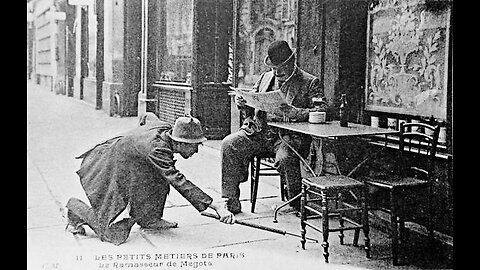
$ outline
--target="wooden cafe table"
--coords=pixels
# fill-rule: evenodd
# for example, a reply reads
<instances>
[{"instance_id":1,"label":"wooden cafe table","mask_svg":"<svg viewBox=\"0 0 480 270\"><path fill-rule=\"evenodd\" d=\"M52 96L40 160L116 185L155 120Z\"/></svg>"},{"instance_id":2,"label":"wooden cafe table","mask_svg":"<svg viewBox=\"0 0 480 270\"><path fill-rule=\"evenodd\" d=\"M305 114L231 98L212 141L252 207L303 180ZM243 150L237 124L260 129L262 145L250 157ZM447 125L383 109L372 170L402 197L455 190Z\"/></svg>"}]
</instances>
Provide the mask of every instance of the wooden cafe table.
<instances>
[{"instance_id":1,"label":"wooden cafe table","mask_svg":"<svg viewBox=\"0 0 480 270\"><path fill-rule=\"evenodd\" d=\"M334 139L352 137L356 137L376 135L385 135L385 136L398 134L400 131L390 129L375 127L349 122L347 127L341 127L338 121L329 121L320 124L305 122L269 122L268 125L272 127L291 131L309 135L314 139ZM291 199L275 209L274 222L276 222L277 212L283 207L300 196L300 194L298 194ZM362 164L367 161L369 157L367 157L351 171L346 175L349 176Z\"/></svg>"}]
</instances>

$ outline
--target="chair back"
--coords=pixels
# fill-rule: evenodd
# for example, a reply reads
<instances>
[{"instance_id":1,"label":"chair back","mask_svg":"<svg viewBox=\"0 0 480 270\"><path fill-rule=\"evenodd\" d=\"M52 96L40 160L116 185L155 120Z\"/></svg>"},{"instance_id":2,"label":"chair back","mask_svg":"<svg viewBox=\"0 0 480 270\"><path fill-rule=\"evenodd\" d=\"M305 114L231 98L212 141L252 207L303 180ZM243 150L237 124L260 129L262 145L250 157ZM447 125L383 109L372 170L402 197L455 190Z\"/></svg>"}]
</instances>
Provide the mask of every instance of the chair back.
<instances>
[{"instance_id":1,"label":"chair back","mask_svg":"<svg viewBox=\"0 0 480 270\"><path fill-rule=\"evenodd\" d=\"M401 173L404 174L408 172L405 169L413 167L420 170L429 175L433 172L437 149L440 126L437 124L432 125L424 123L400 123L400 131L399 144ZM422 160L427 161L420 163L416 159L412 166L409 166L412 162L408 162L412 153L420 156ZM423 163L423 167L417 167L420 166Z\"/></svg>"}]
</instances>

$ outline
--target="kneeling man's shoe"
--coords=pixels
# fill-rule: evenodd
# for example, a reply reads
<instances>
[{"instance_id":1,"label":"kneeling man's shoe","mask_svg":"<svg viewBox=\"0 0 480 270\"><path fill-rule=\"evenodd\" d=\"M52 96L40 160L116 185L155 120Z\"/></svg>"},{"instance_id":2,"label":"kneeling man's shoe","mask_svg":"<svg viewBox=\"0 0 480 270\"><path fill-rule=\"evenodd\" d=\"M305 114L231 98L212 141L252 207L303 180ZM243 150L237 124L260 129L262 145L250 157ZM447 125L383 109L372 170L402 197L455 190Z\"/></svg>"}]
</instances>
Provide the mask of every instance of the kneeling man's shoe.
<instances>
[{"instance_id":1,"label":"kneeling man's shoe","mask_svg":"<svg viewBox=\"0 0 480 270\"><path fill-rule=\"evenodd\" d=\"M79 234L80 235L86 235L86 233L85 228L81 225L85 224L82 220L69 209L68 209L66 214L67 218L67 224L65 230L75 235Z\"/></svg>"},{"instance_id":2,"label":"kneeling man's shoe","mask_svg":"<svg viewBox=\"0 0 480 270\"><path fill-rule=\"evenodd\" d=\"M158 219L160 220L151 221L145 224L140 224L140 225L142 229L151 230L162 230L174 228L178 227L178 223L174 222L170 222L163 219Z\"/></svg>"},{"instance_id":3,"label":"kneeling man's shoe","mask_svg":"<svg viewBox=\"0 0 480 270\"><path fill-rule=\"evenodd\" d=\"M68 231L74 235L80 234L78 235L84 235L85 237L86 233L85 228L80 224L75 224L69 223L68 225L67 223L66 230Z\"/></svg>"}]
</instances>

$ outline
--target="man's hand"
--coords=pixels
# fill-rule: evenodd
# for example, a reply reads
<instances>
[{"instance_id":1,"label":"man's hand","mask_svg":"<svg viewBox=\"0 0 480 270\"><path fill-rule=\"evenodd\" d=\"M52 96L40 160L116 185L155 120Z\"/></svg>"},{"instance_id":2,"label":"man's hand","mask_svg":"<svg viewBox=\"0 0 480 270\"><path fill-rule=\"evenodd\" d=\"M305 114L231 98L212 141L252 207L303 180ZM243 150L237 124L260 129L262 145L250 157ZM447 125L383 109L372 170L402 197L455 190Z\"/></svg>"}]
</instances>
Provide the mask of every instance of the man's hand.
<instances>
[{"instance_id":1,"label":"man's hand","mask_svg":"<svg viewBox=\"0 0 480 270\"><path fill-rule=\"evenodd\" d=\"M217 213L220 217L220 221L227 224L234 224L235 222L235 216L229 211L225 208L223 207L216 210Z\"/></svg>"},{"instance_id":2,"label":"man's hand","mask_svg":"<svg viewBox=\"0 0 480 270\"><path fill-rule=\"evenodd\" d=\"M228 224L234 224L235 222L235 216L229 211L225 208L223 204L217 203L212 203L209 207L216 211L220 218L218 219L222 222Z\"/></svg>"},{"instance_id":3,"label":"man's hand","mask_svg":"<svg viewBox=\"0 0 480 270\"><path fill-rule=\"evenodd\" d=\"M294 118L297 112L297 108L291 105L285 103L280 105L279 109L283 114L285 116L289 118Z\"/></svg>"}]
</instances>

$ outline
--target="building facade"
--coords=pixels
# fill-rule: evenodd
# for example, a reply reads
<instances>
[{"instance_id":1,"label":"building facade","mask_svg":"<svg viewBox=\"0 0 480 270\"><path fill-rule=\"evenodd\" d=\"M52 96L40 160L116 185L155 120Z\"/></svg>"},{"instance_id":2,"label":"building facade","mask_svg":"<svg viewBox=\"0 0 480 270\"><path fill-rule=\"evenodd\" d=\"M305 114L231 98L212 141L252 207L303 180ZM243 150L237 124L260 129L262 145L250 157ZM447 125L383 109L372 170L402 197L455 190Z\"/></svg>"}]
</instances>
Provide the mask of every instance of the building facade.
<instances>
[{"instance_id":1,"label":"building facade","mask_svg":"<svg viewBox=\"0 0 480 270\"><path fill-rule=\"evenodd\" d=\"M35 1L27 2L27 77L39 84L49 88L57 93L64 94L66 89L65 70L65 61L66 57L65 52L65 14L62 10L63 2L49 1Z\"/></svg>"}]
</instances>

